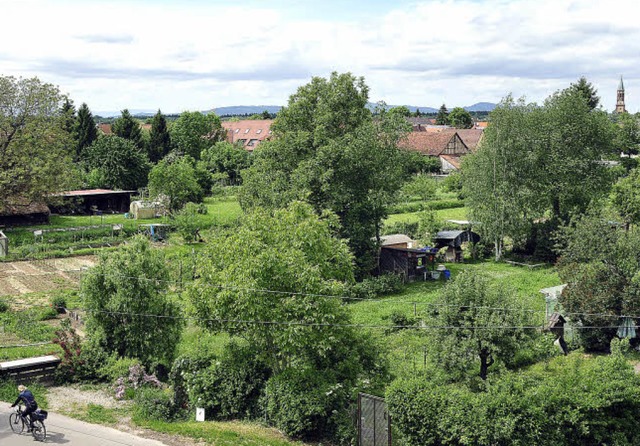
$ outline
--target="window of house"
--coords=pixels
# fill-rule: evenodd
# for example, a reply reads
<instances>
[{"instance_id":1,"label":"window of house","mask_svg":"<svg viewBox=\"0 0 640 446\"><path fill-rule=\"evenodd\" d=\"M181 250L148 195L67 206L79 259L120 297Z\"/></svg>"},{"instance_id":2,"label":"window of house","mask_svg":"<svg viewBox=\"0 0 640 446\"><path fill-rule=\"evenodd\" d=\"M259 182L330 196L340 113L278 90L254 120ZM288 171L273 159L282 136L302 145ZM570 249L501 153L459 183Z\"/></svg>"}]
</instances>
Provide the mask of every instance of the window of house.
<instances>
[{"instance_id":1,"label":"window of house","mask_svg":"<svg viewBox=\"0 0 640 446\"><path fill-rule=\"evenodd\" d=\"M236 129L234 133L236 133L236 135L239 131L239 129Z\"/></svg>"},{"instance_id":2,"label":"window of house","mask_svg":"<svg viewBox=\"0 0 640 446\"><path fill-rule=\"evenodd\" d=\"M244 133L246 134L249 133L250 129L246 129Z\"/></svg>"},{"instance_id":3,"label":"window of house","mask_svg":"<svg viewBox=\"0 0 640 446\"><path fill-rule=\"evenodd\" d=\"M260 134L262 131L262 129L257 129L256 132L258 134Z\"/></svg>"},{"instance_id":4,"label":"window of house","mask_svg":"<svg viewBox=\"0 0 640 446\"><path fill-rule=\"evenodd\" d=\"M256 145L256 144L258 141L258 139L251 139L247 145L248 146L252 146Z\"/></svg>"}]
</instances>

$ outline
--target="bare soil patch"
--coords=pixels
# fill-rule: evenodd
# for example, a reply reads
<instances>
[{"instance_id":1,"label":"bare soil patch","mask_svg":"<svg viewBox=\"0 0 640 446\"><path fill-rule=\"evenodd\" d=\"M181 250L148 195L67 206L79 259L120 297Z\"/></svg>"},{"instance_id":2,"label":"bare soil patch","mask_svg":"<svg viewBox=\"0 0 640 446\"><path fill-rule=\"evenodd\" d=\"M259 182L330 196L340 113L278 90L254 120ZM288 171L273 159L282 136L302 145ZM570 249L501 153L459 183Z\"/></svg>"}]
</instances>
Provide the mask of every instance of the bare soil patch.
<instances>
[{"instance_id":1,"label":"bare soil patch","mask_svg":"<svg viewBox=\"0 0 640 446\"><path fill-rule=\"evenodd\" d=\"M81 256L66 258L30 261L10 262L0 263L0 296L19 296L34 292L43 292L57 289L73 287L77 285L83 272L87 269L95 265L97 260L95 256Z\"/></svg>"}]
</instances>

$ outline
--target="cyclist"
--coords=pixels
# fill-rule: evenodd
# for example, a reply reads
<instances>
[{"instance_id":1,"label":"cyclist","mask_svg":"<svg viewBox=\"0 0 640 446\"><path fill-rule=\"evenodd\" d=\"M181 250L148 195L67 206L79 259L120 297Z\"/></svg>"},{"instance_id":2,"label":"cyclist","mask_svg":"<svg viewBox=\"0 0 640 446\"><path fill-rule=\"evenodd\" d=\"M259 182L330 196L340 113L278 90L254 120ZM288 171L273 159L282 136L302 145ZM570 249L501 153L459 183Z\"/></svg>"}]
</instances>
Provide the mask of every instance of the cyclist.
<instances>
[{"instance_id":1,"label":"cyclist","mask_svg":"<svg viewBox=\"0 0 640 446\"><path fill-rule=\"evenodd\" d=\"M13 408L21 402L25 405L25 409L20 413L24 417L28 416L29 424L29 429L31 430L33 426L33 419L31 414L37 410L38 406L33 394L27 387L23 385L19 385L18 388L19 394L16 400L11 407Z\"/></svg>"}]
</instances>

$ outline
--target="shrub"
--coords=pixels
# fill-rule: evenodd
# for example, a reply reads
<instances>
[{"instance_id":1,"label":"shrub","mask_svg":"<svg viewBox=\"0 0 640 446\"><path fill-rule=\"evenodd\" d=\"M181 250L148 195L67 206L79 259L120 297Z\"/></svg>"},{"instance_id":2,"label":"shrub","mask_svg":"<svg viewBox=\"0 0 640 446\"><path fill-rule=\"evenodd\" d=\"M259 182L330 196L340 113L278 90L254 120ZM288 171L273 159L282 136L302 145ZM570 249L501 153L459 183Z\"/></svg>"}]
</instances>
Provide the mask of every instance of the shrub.
<instances>
[{"instance_id":1,"label":"shrub","mask_svg":"<svg viewBox=\"0 0 640 446\"><path fill-rule=\"evenodd\" d=\"M330 436L331 430L330 424L336 398L341 395L339 384L334 383L328 378L329 374L323 374L311 369L287 369L282 373L269 379L266 388L266 409L268 418L279 429L289 436L296 438L310 439Z\"/></svg>"},{"instance_id":2,"label":"shrub","mask_svg":"<svg viewBox=\"0 0 640 446\"><path fill-rule=\"evenodd\" d=\"M10 308L9 304L7 300L3 298L0 298L0 313L8 312Z\"/></svg>"},{"instance_id":3,"label":"shrub","mask_svg":"<svg viewBox=\"0 0 640 446\"><path fill-rule=\"evenodd\" d=\"M237 418L256 418L261 415L259 405L259 400L270 373L265 364L258 360L255 350L249 346L240 346L235 343L231 343L226 346L221 356L210 363L208 367L199 370L195 370L185 377L186 386L189 390L189 398L191 407L203 407L216 418L226 419ZM176 375L175 371L172 376Z\"/></svg>"},{"instance_id":4,"label":"shrub","mask_svg":"<svg viewBox=\"0 0 640 446\"><path fill-rule=\"evenodd\" d=\"M53 309L59 314L63 314L66 312L67 304L66 298L64 295L58 294L51 297L50 302Z\"/></svg>"},{"instance_id":5,"label":"shrub","mask_svg":"<svg viewBox=\"0 0 640 446\"><path fill-rule=\"evenodd\" d=\"M175 420L180 415L180 411L172 399L170 391L156 388L152 388L146 387L137 391L134 399L135 403L133 413L134 419L143 420L161 421L170 422Z\"/></svg>"},{"instance_id":6,"label":"shrub","mask_svg":"<svg viewBox=\"0 0 640 446\"><path fill-rule=\"evenodd\" d=\"M113 382L119 378L128 376L131 368L135 366L141 366L140 361L134 358L119 358L113 353L99 370L100 375L105 377L108 381Z\"/></svg>"},{"instance_id":7,"label":"shrub","mask_svg":"<svg viewBox=\"0 0 640 446\"><path fill-rule=\"evenodd\" d=\"M379 276L368 278L356 283L351 286L348 293L350 297L357 299L370 299L400 291L403 285L402 278L400 275L394 274L383 274Z\"/></svg>"}]
</instances>

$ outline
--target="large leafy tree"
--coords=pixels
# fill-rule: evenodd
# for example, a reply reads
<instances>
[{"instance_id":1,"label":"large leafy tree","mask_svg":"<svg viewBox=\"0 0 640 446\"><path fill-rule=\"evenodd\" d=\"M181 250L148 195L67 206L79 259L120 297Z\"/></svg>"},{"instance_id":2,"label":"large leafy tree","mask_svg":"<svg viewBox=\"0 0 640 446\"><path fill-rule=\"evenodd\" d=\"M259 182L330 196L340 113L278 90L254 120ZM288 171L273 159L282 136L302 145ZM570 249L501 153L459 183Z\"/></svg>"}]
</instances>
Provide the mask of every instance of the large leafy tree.
<instances>
[{"instance_id":1,"label":"large leafy tree","mask_svg":"<svg viewBox=\"0 0 640 446\"><path fill-rule=\"evenodd\" d=\"M584 348L593 351L607 351L623 315L636 315L640 310L640 260L637 253L640 249L640 232L634 227L626 231L613 222L611 216L598 209L580 216L573 224L562 228L559 237L562 247L562 256L559 262L559 273L561 280L567 284L560 299L563 309L573 324L578 323L591 328L577 331Z\"/></svg>"},{"instance_id":2,"label":"large leafy tree","mask_svg":"<svg viewBox=\"0 0 640 446\"><path fill-rule=\"evenodd\" d=\"M197 181L194 166L194 160L188 156L176 158L166 158L160 161L151 171L149 175L149 190L152 196L164 195L168 200L169 209L173 211L179 210L186 202L201 202L203 197L203 192Z\"/></svg>"},{"instance_id":3,"label":"large leafy tree","mask_svg":"<svg viewBox=\"0 0 640 446\"><path fill-rule=\"evenodd\" d=\"M360 273L369 271L373 265L376 242L388 205L403 182L403 160L396 143L410 127L402 115L386 113L382 106L375 122L366 106L368 101L368 88L362 79L347 73L343 74L333 73L329 79L315 77L290 97L288 106L282 109L272 127L275 135L275 140L263 144L254 152L253 166L243 173L243 191L240 202L245 207L260 206L281 207L295 199L303 199L311 203L318 212L328 209L337 214L341 223L340 235L348 240L356 258Z\"/></svg>"},{"instance_id":4,"label":"large leafy tree","mask_svg":"<svg viewBox=\"0 0 640 446\"><path fill-rule=\"evenodd\" d=\"M632 155L637 155L640 149L640 123L638 114L621 113L618 118L618 122L615 128L615 139L614 141L615 149L631 158Z\"/></svg>"},{"instance_id":5,"label":"large leafy tree","mask_svg":"<svg viewBox=\"0 0 640 446\"><path fill-rule=\"evenodd\" d=\"M168 366L171 362L179 340L183 324L180 308L171 298L167 288L168 271L162 251L154 249L145 238L137 237L116 251L100 254L98 264L86 273L82 279L81 292L88 313L87 330L91 342L108 352L116 353L118 357L138 358L147 366L159 361Z\"/></svg>"},{"instance_id":6,"label":"large leafy tree","mask_svg":"<svg viewBox=\"0 0 640 446\"><path fill-rule=\"evenodd\" d=\"M147 185L147 176L149 172L149 163L146 155L137 148L132 141L113 135L107 135L96 140L85 152L85 165L89 175L89 185L93 187L101 187L115 189L135 189Z\"/></svg>"},{"instance_id":7,"label":"large leafy tree","mask_svg":"<svg viewBox=\"0 0 640 446\"><path fill-rule=\"evenodd\" d=\"M491 114L491 124L487 130L482 145L476 153L466 157L463 163L465 194L469 200L472 218L480 223L483 234L496 244L496 257L500 257L504 237L508 236L515 240L523 238L536 220L544 218L556 225L568 222L572 214L584 212L593 200L606 194L610 186L611 177L601 160L611 153L612 127L605 112L591 109L584 97L571 88L548 97L542 107L507 98Z\"/></svg>"},{"instance_id":8,"label":"large leafy tree","mask_svg":"<svg viewBox=\"0 0 640 446\"><path fill-rule=\"evenodd\" d=\"M42 82L37 78L28 79L0 76L0 211L8 205L20 206L43 200L53 192L60 191L70 186L74 179L70 154L71 138L65 127L68 122L67 115L61 113L64 97L55 86Z\"/></svg>"},{"instance_id":9,"label":"large leafy tree","mask_svg":"<svg viewBox=\"0 0 640 446\"><path fill-rule=\"evenodd\" d=\"M200 159L201 152L216 142L224 140L225 132L221 124L220 118L214 113L205 114L198 112L183 112L180 116L173 124L170 131L172 143L175 149L184 154L189 155L196 160Z\"/></svg>"},{"instance_id":10,"label":"large leafy tree","mask_svg":"<svg viewBox=\"0 0 640 446\"><path fill-rule=\"evenodd\" d=\"M235 145L225 141L221 141L206 149L201 154L201 165L207 170L212 173L226 174L229 184L233 185L237 185L241 183L241 171L247 168L251 165L251 154L241 146Z\"/></svg>"},{"instance_id":11,"label":"large leafy tree","mask_svg":"<svg viewBox=\"0 0 640 446\"><path fill-rule=\"evenodd\" d=\"M490 368L496 361L509 365L518 347L528 336L523 326L537 324L541 321L527 321L528 313L517 311L506 311L501 308L515 307L515 302L509 297L511 293L507 290L491 286L485 278L473 272L464 272L443 289L439 297L436 316L434 321L436 326L445 327L438 331L432 345L439 363L449 372L451 379L461 379L473 366L481 379L486 380Z\"/></svg>"},{"instance_id":12,"label":"large leafy tree","mask_svg":"<svg viewBox=\"0 0 640 446\"><path fill-rule=\"evenodd\" d=\"M115 120L112 126L112 130L115 135L133 142L137 148L143 148L143 139L140 124L130 113L127 109L121 111L121 116Z\"/></svg>"},{"instance_id":13,"label":"large leafy tree","mask_svg":"<svg viewBox=\"0 0 640 446\"><path fill-rule=\"evenodd\" d=\"M614 186L612 191L611 202L624 221L627 229L632 224L637 225L640 221L640 169L637 168L630 171L628 175L620 179Z\"/></svg>"},{"instance_id":14,"label":"large leafy tree","mask_svg":"<svg viewBox=\"0 0 640 446\"><path fill-rule=\"evenodd\" d=\"M151 122L150 138L149 143L148 152L151 163L156 163L166 156L171 149L171 143L170 134L168 130L167 123L165 116L159 110L154 116Z\"/></svg>"},{"instance_id":15,"label":"large leafy tree","mask_svg":"<svg viewBox=\"0 0 640 446\"><path fill-rule=\"evenodd\" d=\"M85 149L94 143L98 136L96 125L91 112L87 104L83 102L78 111L74 129L74 134L76 142L76 160L82 160Z\"/></svg>"},{"instance_id":16,"label":"large leafy tree","mask_svg":"<svg viewBox=\"0 0 640 446\"><path fill-rule=\"evenodd\" d=\"M473 120L470 113L462 107L456 107L451 110L448 117L450 125L456 128L463 129L468 129L473 127Z\"/></svg>"}]
</instances>

